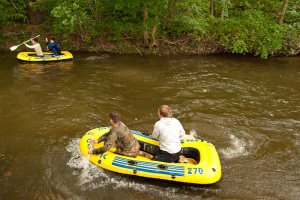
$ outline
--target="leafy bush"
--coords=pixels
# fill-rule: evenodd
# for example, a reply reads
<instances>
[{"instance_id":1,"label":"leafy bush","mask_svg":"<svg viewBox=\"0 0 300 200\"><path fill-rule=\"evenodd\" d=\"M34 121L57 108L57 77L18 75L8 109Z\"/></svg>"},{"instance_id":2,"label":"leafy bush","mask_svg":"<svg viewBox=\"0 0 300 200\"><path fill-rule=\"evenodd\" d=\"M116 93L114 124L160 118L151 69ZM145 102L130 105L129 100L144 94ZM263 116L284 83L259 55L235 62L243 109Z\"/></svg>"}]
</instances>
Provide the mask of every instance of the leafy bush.
<instances>
[{"instance_id":1,"label":"leafy bush","mask_svg":"<svg viewBox=\"0 0 300 200\"><path fill-rule=\"evenodd\" d=\"M79 4L75 2L71 3L67 2L64 2L52 9L51 13L54 17L56 19L54 27L56 32L60 33L61 32L66 32L73 33L77 30L80 30L80 25L88 23L88 18L86 13Z\"/></svg>"},{"instance_id":2,"label":"leafy bush","mask_svg":"<svg viewBox=\"0 0 300 200\"><path fill-rule=\"evenodd\" d=\"M267 58L269 54L272 54L278 52L282 49L283 45L283 38L285 37L286 31L285 27L279 25L271 18L267 16L262 12L257 10L248 9L244 11L237 17L228 18L223 20L221 19L214 19L210 27L208 38L211 38L218 42L232 53L245 54L250 53L263 58Z\"/></svg>"},{"instance_id":3,"label":"leafy bush","mask_svg":"<svg viewBox=\"0 0 300 200\"><path fill-rule=\"evenodd\" d=\"M29 23L28 10L28 5L36 9L45 16L45 23L38 27L61 34L66 38L71 34L80 36L83 41L88 44L92 44L94 39L101 35L105 35L109 41L119 42L122 37L131 38L137 41L142 41L152 47L157 37L169 39L178 38L188 35L194 37L190 44L190 48L196 48L202 38L209 39L211 43L224 47L228 52L240 54L251 54L265 58L272 54L284 53L288 53L292 55L299 51L300 37L300 13L299 0L289 0L288 6L285 12L283 24L277 25L278 15L278 10L282 5L282 1L268 0L242 0L238 1L226 0L216 0L214 6L210 7L211 1L197 0L153 0L149 1L141 0L40 0L33 1L23 0L16 0L10 1L4 0L0 0L0 22L3 27L6 22L15 23ZM30 9L30 13L34 15L34 9Z\"/></svg>"},{"instance_id":4,"label":"leafy bush","mask_svg":"<svg viewBox=\"0 0 300 200\"><path fill-rule=\"evenodd\" d=\"M0 0L0 10L1 8L0 17L0 23L7 22L15 21L18 22L26 23L30 20L28 20L27 11L27 2L24 0L6 1L8 0Z\"/></svg>"}]
</instances>

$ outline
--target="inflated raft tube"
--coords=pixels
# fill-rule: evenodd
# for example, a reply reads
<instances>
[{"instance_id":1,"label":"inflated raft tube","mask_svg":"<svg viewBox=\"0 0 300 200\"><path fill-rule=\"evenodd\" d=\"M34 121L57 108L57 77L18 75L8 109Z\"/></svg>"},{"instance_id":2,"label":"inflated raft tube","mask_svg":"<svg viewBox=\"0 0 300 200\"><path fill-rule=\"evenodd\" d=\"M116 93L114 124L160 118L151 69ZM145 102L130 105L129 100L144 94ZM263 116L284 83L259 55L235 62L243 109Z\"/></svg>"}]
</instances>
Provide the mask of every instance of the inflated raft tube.
<instances>
[{"instance_id":1,"label":"inflated raft tube","mask_svg":"<svg viewBox=\"0 0 300 200\"><path fill-rule=\"evenodd\" d=\"M92 154L90 156L90 161L96 165L104 169L120 173L144 177L180 182L196 184L212 184L220 180L222 174L220 160L217 152L213 144L199 139L189 139L181 141L181 143L183 156L190 159L195 162L181 163L171 163L155 161L142 156L138 156L135 158L125 156L114 153L115 148L112 148L108 151L104 153L96 155ZM103 146L103 142L92 146L89 142L93 139L97 139L101 136L109 131L111 127L101 127L103 128L98 128L88 131L82 138L80 142L80 151L86 158L88 155L88 149L93 147L96 148ZM140 151L141 151L154 155L158 150L158 140L152 137L137 131L131 130L131 131L140 144Z\"/></svg>"},{"instance_id":2,"label":"inflated raft tube","mask_svg":"<svg viewBox=\"0 0 300 200\"><path fill-rule=\"evenodd\" d=\"M37 56L35 52L21 52L17 55L17 59L21 61L30 62L40 62L57 61L69 60L73 59L73 55L69 52L67 51L63 51L62 50L61 55L55 56L53 53L49 52L44 52L44 56L43 57L39 56Z\"/></svg>"}]
</instances>

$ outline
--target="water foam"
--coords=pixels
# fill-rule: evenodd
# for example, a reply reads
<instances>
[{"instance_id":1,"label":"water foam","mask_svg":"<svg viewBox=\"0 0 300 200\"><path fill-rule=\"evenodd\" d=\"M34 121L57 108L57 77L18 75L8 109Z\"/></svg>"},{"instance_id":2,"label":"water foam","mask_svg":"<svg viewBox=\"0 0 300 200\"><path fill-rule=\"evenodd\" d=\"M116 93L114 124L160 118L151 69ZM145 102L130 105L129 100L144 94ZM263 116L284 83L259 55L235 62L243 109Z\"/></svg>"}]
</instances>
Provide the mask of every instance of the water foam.
<instances>
[{"instance_id":1,"label":"water foam","mask_svg":"<svg viewBox=\"0 0 300 200\"><path fill-rule=\"evenodd\" d=\"M67 163L68 166L75 169L80 169L78 170L74 170L73 175L78 176L79 178L79 184L85 189L96 189L100 187L104 187L112 184L114 188L133 188L139 191L148 191L146 185L136 182L127 181L124 177L119 176L115 177L109 177L115 175L108 172L104 171L100 168L89 161L89 157L84 157L81 153L79 148L80 144L80 139L74 139L66 146L66 150L71 154L71 157ZM96 183L92 181L97 180Z\"/></svg>"},{"instance_id":2,"label":"water foam","mask_svg":"<svg viewBox=\"0 0 300 200\"><path fill-rule=\"evenodd\" d=\"M74 139L66 146L66 150L70 153L71 153L71 157L67 164L69 167L77 169L82 169L79 171L75 171L74 170L73 175L79 175L79 179L80 185L83 185L92 181L97 178L105 176L102 172L103 172L102 169L101 169L89 162L89 155L88 157L84 157L81 153L79 147L80 139Z\"/></svg>"},{"instance_id":3,"label":"water foam","mask_svg":"<svg viewBox=\"0 0 300 200\"><path fill-rule=\"evenodd\" d=\"M230 135L231 143L232 146L228 148L224 149L221 149L220 151L224 156L224 157L229 159L234 158L241 156L245 156L249 154L247 150L246 149L247 143L243 140L238 138L233 135Z\"/></svg>"},{"instance_id":4,"label":"water foam","mask_svg":"<svg viewBox=\"0 0 300 200\"><path fill-rule=\"evenodd\" d=\"M193 136L194 138L198 138L198 137L197 133L195 129L191 129L193 130L190 130L189 135Z\"/></svg>"}]
</instances>

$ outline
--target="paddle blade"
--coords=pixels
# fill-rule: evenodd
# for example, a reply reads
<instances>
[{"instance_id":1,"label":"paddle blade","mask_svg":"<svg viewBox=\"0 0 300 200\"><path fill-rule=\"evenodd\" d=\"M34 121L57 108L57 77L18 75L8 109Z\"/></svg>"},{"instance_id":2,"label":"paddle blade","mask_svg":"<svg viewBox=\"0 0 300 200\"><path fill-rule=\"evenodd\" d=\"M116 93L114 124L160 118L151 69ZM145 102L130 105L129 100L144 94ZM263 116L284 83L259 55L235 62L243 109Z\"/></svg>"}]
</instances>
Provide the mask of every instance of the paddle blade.
<instances>
[{"instance_id":1,"label":"paddle blade","mask_svg":"<svg viewBox=\"0 0 300 200\"><path fill-rule=\"evenodd\" d=\"M10 47L10 50L12 51L16 50L18 46L14 46Z\"/></svg>"}]
</instances>

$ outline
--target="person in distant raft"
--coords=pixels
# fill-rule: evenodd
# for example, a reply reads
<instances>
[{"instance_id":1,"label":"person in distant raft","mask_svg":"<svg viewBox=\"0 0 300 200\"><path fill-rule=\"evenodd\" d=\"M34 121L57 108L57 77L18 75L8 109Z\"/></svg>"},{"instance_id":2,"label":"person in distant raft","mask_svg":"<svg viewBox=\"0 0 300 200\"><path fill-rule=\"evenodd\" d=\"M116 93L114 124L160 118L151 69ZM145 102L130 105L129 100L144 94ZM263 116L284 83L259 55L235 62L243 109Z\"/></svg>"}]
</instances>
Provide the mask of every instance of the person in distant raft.
<instances>
[{"instance_id":1,"label":"person in distant raft","mask_svg":"<svg viewBox=\"0 0 300 200\"><path fill-rule=\"evenodd\" d=\"M42 57L43 57L43 53L40 45L38 42L38 39L36 38L32 38L30 39L33 45L28 45L24 40L23 44L24 44L29 48L34 49L37 55L37 56Z\"/></svg>"},{"instance_id":2,"label":"person in distant raft","mask_svg":"<svg viewBox=\"0 0 300 200\"><path fill-rule=\"evenodd\" d=\"M61 51L58 44L55 40L55 38L50 38L50 44L47 37L46 39L46 43L48 50L52 51L53 52L55 56L61 55Z\"/></svg>"},{"instance_id":3,"label":"person in distant raft","mask_svg":"<svg viewBox=\"0 0 300 200\"><path fill-rule=\"evenodd\" d=\"M122 122L121 121L121 116L118 112L113 112L109 114L110 119L109 121L112 126L111 130L100 137L96 140L91 140L91 145L97 144L103 141L104 141L104 146L100 148L96 149L91 148L88 151L89 154L99 154L103 153L107 151L112 147L116 147L116 149L115 153L131 157L135 157L139 154L139 150L140 146L138 142L133 135L127 126Z\"/></svg>"},{"instance_id":4,"label":"person in distant raft","mask_svg":"<svg viewBox=\"0 0 300 200\"><path fill-rule=\"evenodd\" d=\"M171 108L167 105L163 105L158 108L158 117L161 119L155 123L154 128L152 135L154 137L159 139L159 151L154 157L152 160L166 162L174 162L178 161L179 157L181 154L181 144L180 137L182 137L186 134L180 122L175 118L173 118L173 116Z\"/></svg>"}]
</instances>

